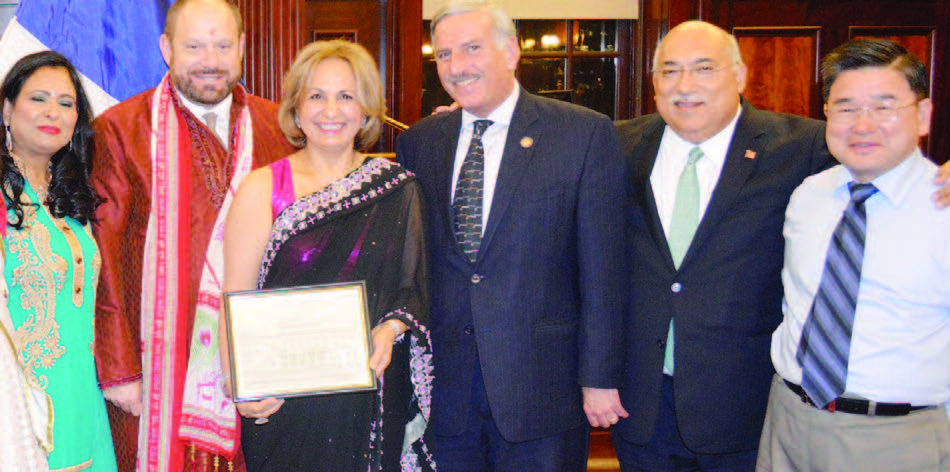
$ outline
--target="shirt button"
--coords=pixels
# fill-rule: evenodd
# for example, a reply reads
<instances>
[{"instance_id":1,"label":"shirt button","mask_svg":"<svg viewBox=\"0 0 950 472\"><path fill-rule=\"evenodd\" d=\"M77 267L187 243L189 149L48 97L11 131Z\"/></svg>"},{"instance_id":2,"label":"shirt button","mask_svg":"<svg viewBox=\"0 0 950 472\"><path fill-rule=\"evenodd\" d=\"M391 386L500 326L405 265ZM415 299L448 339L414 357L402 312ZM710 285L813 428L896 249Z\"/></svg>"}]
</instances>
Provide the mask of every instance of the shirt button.
<instances>
[{"instance_id":1,"label":"shirt button","mask_svg":"<svg viewBox=\"0 0 950 472\"><path fill-rule=\"evenodd\" d=\"M661 348L661 349L666 347L666 339L657 339L656 343L659 348Z\"/></svg>"},{"instance_id":2,"label":"shirt button","mask_svg":"<svg viewBox=\"0 0 950 472\"><path fill-rule=\"evenodd\" d=\"M76 287L75 289L75 293L77 294L81 293L82 288L80 287Z\"/></svg>"},{"instance_id":3,"label":"shirt button","mask_svg":"<svg viewBox=\"0 0 950 472\"><path fill-rule=\"evenodd\" d=\"M479 284L481 280L481 279L480 275L476 274L474 274L473 276L472 274L471 280L472 284Z\"/></svg>"},{"instance_id":4,"label":"shirt button","mask_svg":"<svg viewBox=\"0 0 950 472\"><path fill-rule=\"evenodd\" d=\"M471 335L474 334L474 327L471 325L467 325L464 329L465 334Z\"/></svg>"},{"instance_id":5,"label":"shirt button","mask_svg":"<svg viewBox=\"0 0 950 472\"><path fill-rule=\"evenodd\" d=\"M671 288L672 292L677 293L679 293L682 289L682 285L678 282L671 284Z\"/></svg>"}]
</instances>

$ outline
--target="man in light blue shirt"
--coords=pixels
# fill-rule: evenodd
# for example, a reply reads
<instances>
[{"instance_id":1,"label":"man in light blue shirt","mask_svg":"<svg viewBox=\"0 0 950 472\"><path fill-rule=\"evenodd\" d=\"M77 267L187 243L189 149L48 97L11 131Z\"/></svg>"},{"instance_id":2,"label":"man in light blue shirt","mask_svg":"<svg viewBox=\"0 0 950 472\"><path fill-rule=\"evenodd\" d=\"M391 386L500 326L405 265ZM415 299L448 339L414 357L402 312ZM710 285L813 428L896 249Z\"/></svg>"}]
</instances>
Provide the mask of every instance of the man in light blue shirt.
<instances>
[{"instance_id":1,"label":"man in light blue shirt","mask_svg":"<svg viewBox=\"0 0 950 472\"><path fill-rule=\"evenodd\" d=\"M841 165L807 179L793 194L785 216L784 321L773 335L771 355L778 375L773 383L758 458L758 470L805 470L828 471L867 470L950 470L950 425L944 404L950 399L950 239L950 215L932 205L933 178L938 168L923 156L918 146L919 138L928 134L932 107L924 64L896 43L884 40L856 40L840 45L822 61L828 148Z\"/></svg>"}]
</instances>

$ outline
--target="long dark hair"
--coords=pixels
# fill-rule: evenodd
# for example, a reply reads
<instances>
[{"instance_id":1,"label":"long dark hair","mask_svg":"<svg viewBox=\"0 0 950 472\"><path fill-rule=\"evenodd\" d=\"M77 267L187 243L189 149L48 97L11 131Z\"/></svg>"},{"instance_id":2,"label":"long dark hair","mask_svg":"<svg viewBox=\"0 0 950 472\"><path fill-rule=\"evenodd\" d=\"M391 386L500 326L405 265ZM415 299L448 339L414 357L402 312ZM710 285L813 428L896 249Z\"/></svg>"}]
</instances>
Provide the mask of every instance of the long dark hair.
<instances>
[{"instance_id":1,"label":"long dark hair","mask_svg":"<svg viewBox=\"0 0 950 472\"><path fill-rule=\"evenodd\" d=\"M53 154L50 161L51 179L46 204L54 217L59 218L69 216L84 224L93 219L93 215L101 200L89 186L88 179L91 168L91 159L93 148L92 112L90 103L84 91L78 72L64 56L54 51L44 51L25 56L16 62L0 85L0 103L15 105L24 84L35 72L42 68L62 69L67 72L76 91L77 122L69 144ZM11 138L6 131L8 125L0 113L0 145L0 170L2 174L2 191L9 208L15 211L16 221L6 223L17 229L21 229L24 217L22 196L24 188L24 177L13 161L9 146Z\"/></svg>"}]
</instances>

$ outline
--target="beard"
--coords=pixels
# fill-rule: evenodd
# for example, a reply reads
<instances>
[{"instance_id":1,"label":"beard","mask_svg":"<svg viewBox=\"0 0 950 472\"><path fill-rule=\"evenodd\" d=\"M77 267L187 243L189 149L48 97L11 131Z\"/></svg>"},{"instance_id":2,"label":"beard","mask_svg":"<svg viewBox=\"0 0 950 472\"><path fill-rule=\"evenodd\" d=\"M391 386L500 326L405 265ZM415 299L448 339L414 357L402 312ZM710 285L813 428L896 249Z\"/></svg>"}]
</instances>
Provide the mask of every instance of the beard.
<instances>
[{"instance_id":1,"label":"beard","mask_svg":"<svg viewBox=\"0 0 950 472\"><path fill-rule=\"evenodd\" d=\"M173 73L171 77L173 85L188 99L198 104L210 106L216 105L226 98L231 93L238 83L240 79L240 75L228 78L224 87L210 86L198 86L192 78L192 74L215 74L226 75L228 71L220 70L204 70L186 71L182 74Z\"/></svg>"}]
</instances>

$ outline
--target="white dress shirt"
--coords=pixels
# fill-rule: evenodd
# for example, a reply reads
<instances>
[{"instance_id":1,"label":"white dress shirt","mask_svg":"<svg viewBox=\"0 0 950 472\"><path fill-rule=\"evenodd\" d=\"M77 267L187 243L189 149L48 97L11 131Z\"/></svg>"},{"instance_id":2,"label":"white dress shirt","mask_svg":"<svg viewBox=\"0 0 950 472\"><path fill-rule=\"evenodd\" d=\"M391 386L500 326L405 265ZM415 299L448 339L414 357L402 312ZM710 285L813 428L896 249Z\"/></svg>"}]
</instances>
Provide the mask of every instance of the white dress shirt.
<instances>
[{"instance_id":1,"label":"white dress shirt","mask_svg":"<svg viewBox=\"0 0 950 472\"><path fill-rule=\"evenodd\" d=\"M513 79L514 83L513 90L505 100L485 118L480 118L466 111L462 111L462 122L458 144L455 157L452 185L452 195L454 200L455 189L460 171L471 141L474 129L473 121L487 119L493 122L487 129L482 137L484 152L484 174L483 203L482 234L487 226L494 190L499 172L510 123L518 100L520 87L517 81Z\"/></svg>"},{"instance_id":2,"label":"white dress shirt","mask_svg":"<svg viewBox=\"0 0 950 472\"><path fill-rule=\"evenodd\" d=\"M741 113L741 107L739 107L733 120L722 130L702 143L694 144L681 137L667 125L664 130L657 156L650 178L659 216L665 233L668 238L679 180L686 165L691 149L698 146L705 155L697 161L696 168L699 185L699 221L701 221L721 173L737 122Z\"/></svg>"},{"instance_id":3,"label":"white dress shirt","mask_svg":"<svg viewBox=\"0 0 950 472\"><path fill-rule=\"evenodd\" d=\"M873 181L879 191L865 202L867 221L865 249L851 344L845 394L881 402L935 405L950 400L950 236L950 212L938 210L931 199L936 186L931 182L938 168L917 150L902 163ZM807 179L793 194L786 213L784 232L786 242L784 267L782 273L785 293L783 322L773 334L771 356L777 372L788 381L801 385L802 370L796 359L803 326L809 314L819 284L832 234L851 197L847 184L855 179L845 167L840 165Z\"/></svg>"},{"instance_id":4,"label":"white dress shirt","mask_svg":"<svg viewBox=\"0 0 950 472\"><path fill-rule=\"evenodd\" d=\"M212 130L227 150L230 136L230 128L229 124L231 107L233 94L229 94L225 99L211 107L191 101L176 89L176 91L181 102L202 124L206 124L204 120L204 115L210 112L217 114L214 131Z\"/></svg>"}]
</instances>

